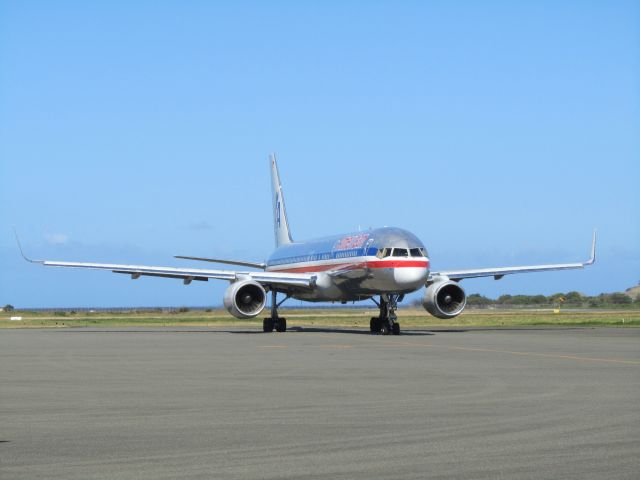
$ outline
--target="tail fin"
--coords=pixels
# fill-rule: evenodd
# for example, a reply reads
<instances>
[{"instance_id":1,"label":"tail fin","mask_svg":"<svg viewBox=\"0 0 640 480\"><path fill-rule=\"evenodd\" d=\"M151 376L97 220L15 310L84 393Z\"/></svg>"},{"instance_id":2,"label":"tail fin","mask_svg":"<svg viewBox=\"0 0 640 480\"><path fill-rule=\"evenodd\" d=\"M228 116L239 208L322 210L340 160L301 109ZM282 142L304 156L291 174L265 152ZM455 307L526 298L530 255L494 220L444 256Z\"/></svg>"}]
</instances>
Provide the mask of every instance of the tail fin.
<instances>
[{"instance_id":1,"label":"tail fin","mask_svg":"<svg viewBox=\"0 0 640 480\"><path fill-rule=\"evenodd\" d=\"M276 247L286 244L293 243L289 228L282 188L276 161L275 155L271 153L270 158L272 189L273 208L274 218L274 230Z\"/></svg>"}]
</instances>

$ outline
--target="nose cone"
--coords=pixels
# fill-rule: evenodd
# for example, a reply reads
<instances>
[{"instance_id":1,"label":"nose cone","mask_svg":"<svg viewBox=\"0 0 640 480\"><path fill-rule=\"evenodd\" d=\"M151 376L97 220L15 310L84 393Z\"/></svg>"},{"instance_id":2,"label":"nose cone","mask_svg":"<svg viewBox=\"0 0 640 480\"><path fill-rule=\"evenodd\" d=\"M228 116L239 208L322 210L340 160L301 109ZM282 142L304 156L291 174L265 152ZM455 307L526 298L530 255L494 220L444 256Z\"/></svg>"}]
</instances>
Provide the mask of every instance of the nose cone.
<instances>
[{"instance_id":1,"label":"nose cone","mask_svg":"<svg viewBox=\"0 0 640 480\"><path fill-rule=\"evenodd\" d=\"M402 289L415 289L419 288L425 284L428 274L428 269L425 267L401 267L399 268L394 268L394 279L396 284Z\"/></svg>"}]
</instances>

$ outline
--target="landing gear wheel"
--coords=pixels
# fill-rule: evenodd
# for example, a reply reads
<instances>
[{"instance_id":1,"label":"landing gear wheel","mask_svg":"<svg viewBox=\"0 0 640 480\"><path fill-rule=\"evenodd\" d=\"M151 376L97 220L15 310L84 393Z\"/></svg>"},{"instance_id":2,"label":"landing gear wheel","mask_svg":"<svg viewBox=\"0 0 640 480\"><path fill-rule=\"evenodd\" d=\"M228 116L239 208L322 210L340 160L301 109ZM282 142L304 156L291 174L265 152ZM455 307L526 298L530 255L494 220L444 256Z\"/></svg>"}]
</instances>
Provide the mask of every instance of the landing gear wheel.
<instances>
[{"instance_id":1,"label":"landing gear wheel","mask_svg":"<svg viewBox=\"0 0 640 480\"><path fill-rule=\"evenodd\" d=\"M379 317L371 317L370 324L370 331L373 333L379 333L381 328L381 322Z\"/></svg>"},{"instance_id":2,"label":"landing gear wheel","mask_svg":"<svg viewBox=\"0 0 640 480\"><path fill-rule=\"evenodd\" d=\"M281 317L280 316L275 324L275 328L277 332L286 332L287 327L286 320L285 318Z\"/></svg>"},{"instance_id":3,"label":"landing gear wheel","mask_svg":"<svg viewBox=\"0 0 640 480\"><path fill-rule=\"evenodd\" d=\"M280 317L278 315L278 307L291 296L288 294L285 299L278 303L277 300L277 291L272 289L271 294L271 316L263 320L263 332L272 332L274 329L279 332L286 332L287 328L286 318Z\"/></svg>"},{"instance_id":4,"label":"landing gear wheel","mask_svg":"<svg viewBox=\"0 0 640 480\"><path fill-rule=\"evenodd\" d=\"M380 312L379 316L371 319L371 332L377 331L378 332L383 335L391 334L396 335L400 335L400 325L396 322L397 318L396 311L398 302L405 297L401 294L390 293L380 295L380 302L374 302L378 305ZM375 331L373 327L378 327Z\"/></svg>"},{"instance_id":5,"label":"landing gear wheel","mask_svg":"<svg viewBox=\"0 0 640 480\"><path fill-rule=\"evenodd\" d=\"M268 332L272 332L274 328L274 323L272 319L270 318L265 318L263 321L263 332L268 333Z\"/></svg>"}]
</instances>

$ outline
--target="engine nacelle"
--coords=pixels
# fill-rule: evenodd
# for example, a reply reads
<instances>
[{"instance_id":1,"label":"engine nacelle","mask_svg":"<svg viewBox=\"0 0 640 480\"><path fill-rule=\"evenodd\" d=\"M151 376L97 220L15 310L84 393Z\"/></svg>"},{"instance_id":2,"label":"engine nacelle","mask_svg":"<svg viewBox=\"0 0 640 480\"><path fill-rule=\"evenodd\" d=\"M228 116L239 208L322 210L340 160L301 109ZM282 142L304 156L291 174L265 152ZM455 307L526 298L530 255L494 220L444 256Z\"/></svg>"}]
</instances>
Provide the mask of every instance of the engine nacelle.
<instances>
[{"instance_id":1,"label":"engine nacelle","mask_svg":"<svg viewBox=\"0 0 640 480\"><path fill-rule=\"evenodd\" d=\"M432 315L438 318L445 319L449 319L457 316L462 312L466 304L466 293L458 283L450 280L441 280L435 282L427 287L422 302L423 307Z\"/></svg>"},{"instance_id":2,"label":"engine nacelle","mask_svg":"<svg viewBox=\"0 0 640 480\"><path fill-rule=\"evenodd\" d=\"M261 313L265 306L266 302L266 291L260 284L252 280L240 280L231 284L226 291L224 297L224 305L228 312L235 317L241 319L253 318Z\"/></svg>"}]
</instances>

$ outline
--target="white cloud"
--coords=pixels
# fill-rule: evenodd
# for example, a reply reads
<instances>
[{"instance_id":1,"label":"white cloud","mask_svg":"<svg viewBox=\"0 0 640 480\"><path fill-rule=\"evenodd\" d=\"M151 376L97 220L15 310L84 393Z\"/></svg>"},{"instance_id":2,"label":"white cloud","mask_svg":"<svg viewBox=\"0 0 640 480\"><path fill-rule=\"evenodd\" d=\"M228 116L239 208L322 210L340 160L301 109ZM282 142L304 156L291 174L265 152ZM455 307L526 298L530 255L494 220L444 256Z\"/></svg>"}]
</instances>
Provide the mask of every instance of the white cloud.
<instances>
[{"instance_id":1,"label":"white cloud","mask_svg":"<svg viewBox=\"0 0 640 480\"><path fill-rule=\"evenodd\" d=\"M58 233L45 233L44 236L45 240L50 244L59 245L68 243L70 237L66 234Z\"/></svg>"}]
</instances>

